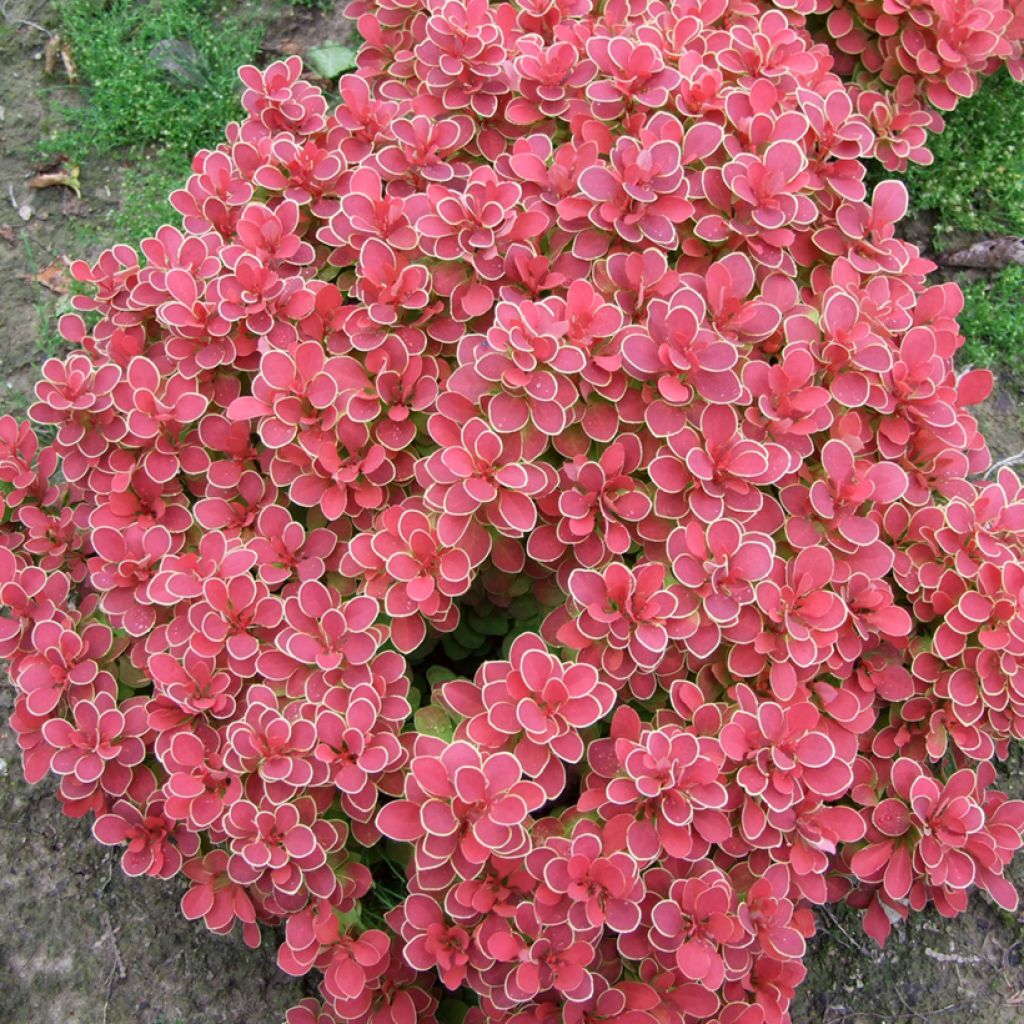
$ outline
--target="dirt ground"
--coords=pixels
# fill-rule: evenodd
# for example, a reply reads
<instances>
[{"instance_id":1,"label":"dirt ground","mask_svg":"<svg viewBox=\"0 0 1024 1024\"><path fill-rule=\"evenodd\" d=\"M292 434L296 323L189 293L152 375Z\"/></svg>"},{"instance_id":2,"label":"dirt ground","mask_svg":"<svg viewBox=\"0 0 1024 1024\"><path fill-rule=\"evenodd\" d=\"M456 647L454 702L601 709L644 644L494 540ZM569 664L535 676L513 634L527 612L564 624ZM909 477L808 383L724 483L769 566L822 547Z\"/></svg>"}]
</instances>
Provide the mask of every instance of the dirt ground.
<instances>
[{"instance_id":1,"label":"dirt ground","mask_svg":"<svg viewBox=\"0 0 1024 1024\"><path fill-rule=\"evenodd\" d=\"M305 982L288 977L275 966L273 934L259 951L248 950L237 935L224 940L182 917L177 907L184 885L126 878L118 864L118 852L97 845L85 823L63 818L48 782L30 789L22 780L15 738L6 725L12 698L6 684L0 684L0 877L0 1024L279 1024L285 1009L310 991ZM64 87L43 74L42 52L48 36L18 19L49 27L56 22L51 2L0 2L0 413L23 414L45 353L40 345L59 299L33 280L39 271L66 256L91 256L76 243L89 224L102 224L116 203L122 168L113 160L95 160L82 164L82 199L65 189L32 190L28 183L41 167L37 141L52 125L53 92ZM298 11L277 24L264 43L268 55L301 51L347 30L340 14Z\"/></svg>"},{"instance_id":2,"label":"dirt ground","mask_svg":"<svg viewBox=\"0 0 1024 1024\"><path fill-rule=\"evenodd\" d=\"M259 952L246 949L239 937L219 938L181 917L176 907L184 886L125 877L117 865L117 853L94 843L85 824L62 817L48 783L30 789L22 780L13 733L0 725L0 1024L280 1024L284 1009L307 993L309 983L286 977L273 963L274 935ZM969 914L949 923L928 912L896 931L881 953L862 935L852 914L823 912L808 961L809 976L794 1005L793 1024L1022 1024L1024 1020L1024 915L1008 915L978 896ZM53 82L42 77L42 51L47 35L15 18L52 26L53 4L28 0L0 1L0 65L0 412L22 413L43 355L40 344L55 301L33 278L61 256L90 256L75 247L84 225L101 222L117 202L120 168L115 161L93 161L82 167L82 199L62 189L31 190L27 184L40 168L36 140L51 120ZM340 14L299 11L278 22L264 43L267 54L298 52L327 38L344 38ZM983 424L997 459L1024 451L1024 414L1017 394L1003 389L982 411ZM1024 755L1020 752L1003 774L1012 795L1024 796ZM0 685L0 718L6 721L12 695ZM1013 870L1016 883L1024 888L1024 860Z\"/></svg>"},{"instance_id":3,"label":"dirt ground","mask_svg":"<svg viewBox=\"0 0 1024 1024\"><path fill-rule=\"evenodd\" d=\"M6 727L0 736L0 1020L5 1024L279 1024L285 1009L306 994L302 982L276 969L272 941L256 952L248 950L237 935L224 940L183 919L177 907L184 885L129 878L120 870L118 853L94 843L84 822L72 822L60 815L51 784L30 788L22 780L13 736ZM6 692L0 703L5 720L11 703Z\"/></svg>"}]
</instances>

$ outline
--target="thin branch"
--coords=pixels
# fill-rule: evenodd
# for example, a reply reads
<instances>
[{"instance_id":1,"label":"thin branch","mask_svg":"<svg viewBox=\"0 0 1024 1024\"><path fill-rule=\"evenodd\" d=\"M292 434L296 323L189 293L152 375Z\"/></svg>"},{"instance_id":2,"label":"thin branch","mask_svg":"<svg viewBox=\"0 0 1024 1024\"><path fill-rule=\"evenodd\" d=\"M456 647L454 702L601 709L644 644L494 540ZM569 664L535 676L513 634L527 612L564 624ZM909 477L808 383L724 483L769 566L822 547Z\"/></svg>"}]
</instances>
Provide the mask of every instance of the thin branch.
<instances>
[{"instance_id":1,"label":"thin branch","mask_svg":"<svg viewBox=\"0 0 1024 1024\"><path fill-rule=\"evenodd\" d=\"M17 18L10 14L8 10L10 0L0 0L0 13L6 23L11 25L28 28L39 32L51 38L54 34L52 31L33 21L27 19Z\"/></svg>"},{"instance_id":2,"label":"thin branch","mask_svg":"<svg viewBox=\"0 0 1024 1024\"><path fill-rule=\"evenodd\" d=\"M993 478L1001 468L1012 468L1024 462L1024 449L995 463L983 474L985 478Z\"/></svg>"},{"instance_id":3,"label":"thin branch","mask_svg":"<svg viewBox=\"0 0 1024 1024\"><path fill-rule=\"evenodd\" d=\"M106 932L100 939L108 939L112 948L114 960L108 976L105 999L102 1011L102 1024L107 1024L109 1007L116 978L125 979L127 972L118 944L116 935L117 929L113 928L109 914L104 910L103 914L106 927Z\"/></svg>"},{"instance_id":4,"label":"thin branch","mask_svg":"<svg viewBox=\"0 0 1024 1024\"><path fill-rule=\"evenodd\" d=\"M823 905L817 909L828 918L833 927L837 929L846 940L845 944L864 955L873 962L878 962L878 953L860 942L849 933L829 906Z\"/></svg>"}]
</instances>

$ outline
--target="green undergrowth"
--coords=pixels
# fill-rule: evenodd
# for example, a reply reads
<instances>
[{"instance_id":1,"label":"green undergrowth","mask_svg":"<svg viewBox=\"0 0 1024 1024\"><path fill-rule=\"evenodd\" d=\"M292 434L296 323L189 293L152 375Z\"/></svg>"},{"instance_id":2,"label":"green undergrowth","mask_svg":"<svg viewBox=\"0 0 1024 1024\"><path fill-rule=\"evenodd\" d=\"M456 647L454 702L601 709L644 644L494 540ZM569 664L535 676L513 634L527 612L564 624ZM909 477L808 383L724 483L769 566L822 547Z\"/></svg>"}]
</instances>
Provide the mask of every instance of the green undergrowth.
<instances>
[{"instance_id":1,"label":"green undergrowth","mask_svg":"<svg viewBox=\"0 0 1024 1024\"><path fill-rule=\"evenodd\" d=\"M109 185L118 194L119 204L96 219L83 220L79 234L83 248L91 249L117 241L138 241L169 220L177 220L166 198L186 181L194 152L222 141L225 125L239 117L241 84L236 73L240 65L258 60L265 21L254 14L253 4L226 4L210 0L61 0L58 6L61 36L69 44L81 81L75 93L78 105L58 104L62 124L44 148L65 154L87 174L98 158L114 158L121 168Z\"/></svg>"},{"instance_id":2,"label":"green undergrowth","mask_svg":"<svg viewBox=\"0 0 1024 1024\"><path fill-rule=\"evenodd\" d=\"M936 158L930 167L913 166L905 176L910 193L912 213L933 217L936 249L948 248L958 235L977 233L989 235L1024 233L1024 86L1014 81L1004 69L985 82L976 95L960 103L946 118L946 130L931 139L930 147Z\"/></svg>"},{"instance_id":3,"label":"green undergrowth","mask_svg":"<svg viewBox=\"0 0 1024 1024\"><path fill-rule=\"evenodd\" d=\"M1024 384L1024 266L1010 266L991 279L964 284L965 307L960 319L961 329L967 341L960 353L960 364L989 367L1018 384Z\"/></svg>"},{"instance_id":4,"label":"green undergrowth","mask_svg":"<svg viewBox=\"0 0 1024 1024\"><path fill-rule=\"evenodd\" d=\"M259 21L211 0L63 0L60 9L62 35L70 44L83 86L84 107L69 112L68 124L55 141L60 148L75 155L126 150L140 152L154 146L187 159L193 151L221 140L225 124L237 118L240 87L236 68L255 59L264 27Z\"/></svg>"},{"instance_id":5,"label":"green undergrowth","mask_svg":"<svg viewBox=\"0 0 1024 1024\"><path fill-rule=\"evenodd\" d=\"M930 167L913 166L905 175L911 202L911 214L932 231L932 247L939 253L961 247L984 237L1024 234L1024 87L1003 70L983 83L977 94L946 115L946 130L929 142L936 159ZM960 354L959 364L989 367L1018 386L1024 383L1024 268L1013 266L976 281L961 279L966 301L960 321L967 342Z\"/></svg>"}]
</instances>

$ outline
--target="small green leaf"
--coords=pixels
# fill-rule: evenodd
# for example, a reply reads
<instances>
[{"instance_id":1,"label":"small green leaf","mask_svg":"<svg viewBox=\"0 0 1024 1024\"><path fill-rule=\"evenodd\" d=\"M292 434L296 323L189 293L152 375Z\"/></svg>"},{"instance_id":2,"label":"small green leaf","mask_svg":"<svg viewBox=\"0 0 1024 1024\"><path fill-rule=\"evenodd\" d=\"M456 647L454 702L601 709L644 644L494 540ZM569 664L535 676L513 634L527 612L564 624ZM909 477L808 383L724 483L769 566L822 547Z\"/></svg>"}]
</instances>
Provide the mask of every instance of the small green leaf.
<instances>
[{"instance_id":1,"label":"small green leaf","mask_svg":"<svg viewBox=\"0 0 1024 1024\"><path fill-rule=\"evenodd\" d=\"M456 678L456 674L450 669L444 666L435 665L429 667L426 671L426 678L431 687L437 686L449 680Z\"/></svg>"},{"instance_id":2,"label":"small green leaf","mask_svg":"<svg viewBox=\"0 0 1024 1024\"><path fill-rule=\"evenodd\" d=\"M518 620L535 618L538 614L540 609L535 597L531 593L515 599L509 606L509 610L514 618Z\"/></svg>"},{"instance_id":3,"label":"small green leaf","mask_svg":"<svg viewBox=\"0 0 1024 1024\"><path fill-rule=\"evenodd\" d=\"M335 79L345 72L354 69L356 61L356 51L348 46L328 42L324 46L310 50L306 55L306 59L316 73L326 79Z\"/></svg>"},{"instance_id":4,"label":"small green leaf","mask_svg":"<svg viewBox=\"0 0 1024 1024\"><path fill-rule=\"evenodd\" d=\"M391 840L386 840L384 845L385 849L385 859L393 865L397 865L401 870L412 860L413 854L413 844L398 842Z\"/></svg>"},{"instance_id":5,"label":"small green leaf","mask_svg":"<svg viewBox=\"0 0 1024 1024\"><path fill-rule=\"evenodd\" d=\"M481 646L486 638L472 626L469 622L463 621L456 628L453 635L457 642L468 650L473 650Z\"/></svg>"},{"instance_id":6,"label":"small green leaf","mask_svg":"<svg viewBox=\"0 0 1024 1024\"><path fill-rule=\"evenodd\" d=\"M423 699L423 694L418 685L412 685L409 691L408 698L411 710L414 711L420 707Z\"/></svg>"},{"instance_id":7,"label":"small green leaf","mask_svg":"<svg viewBox=\"0 0 1024 1024\"><path fill-rule=\"evenodd\" d=\"M355 907L351 910L344 912L335 910L335 915L338 921L340 929L344 932L352 928L357 928L361 923L361 904L356 900Z\"/></svg>"},{"instance_id":8,"label":"small green leaf","mask_svg":"<svg viewBox=\"0 0 1024 1024\"><path fill-rule=\"evenodd\" d=\"M462 1024L470 1008L468 1004L461 1000L455 999L442 999L436 1012L437 1020L443 1024Z\"/></svg>"},{"instance_id":9,"label":"small green leaf","mask_svg":"<svg viewBox=\"0 0 1024 1024\"><path fill-rule=\"evenodd\" d=\"M471 651L462 646L455 640L451 634L446 634L443 638L442 644L446 655L453 661L461 661L469 655Z\"/></svg>"},{"instance_id":10,"label":"small green leaf","mask_svg":"<svg viewBox=\"0 0 1024 1024\"><path fill-rule=\"evenodd\" d=\"M494 614L486 617L474 617L473 621L473 625L475 629L488 636L503 636L508 632L509 624L509 620L507 616Z\"/></svg>"},{"instance_id":11,"label":"small green leaf","mask_svg":"<svg viewBox=\"0 0 1024 1024\"><path fill-rule=\"evenodd\" d=\"M426 735L438 737L446 742L451 742L454 731L454 724L445 712L435 705L429 705L416 711L414 715L414 726L417 732Z\"/></svg>"}]
</instances>

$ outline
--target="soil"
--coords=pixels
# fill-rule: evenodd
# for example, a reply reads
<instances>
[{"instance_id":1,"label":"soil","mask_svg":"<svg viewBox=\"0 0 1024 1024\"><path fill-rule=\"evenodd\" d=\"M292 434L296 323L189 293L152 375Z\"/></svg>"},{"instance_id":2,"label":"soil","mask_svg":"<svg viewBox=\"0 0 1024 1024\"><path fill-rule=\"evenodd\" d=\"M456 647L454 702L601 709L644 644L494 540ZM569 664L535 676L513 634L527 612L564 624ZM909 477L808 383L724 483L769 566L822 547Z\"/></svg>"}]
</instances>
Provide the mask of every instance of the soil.
<instances>
[{"instance_id":1,"label":"soil","mask_svg":"<svg viewBox=\"0 0 1024 1024\"><path fill-rule=\"evenodd\" d=\"M275 965L276 936L270 935L261 950L248 950L238 935L220 939L181 916L178 905L185 884L127 878L119 868L119 852L96 844L85 822L63 818L50 783L28 788L21 777L16 746L11 732L4 728L0 742L0 1022L16 1024L279 1024L286 1008L306 994L304 981L286 976ZM5 692L0 711L6 720L10 695Z\"/></svg>"},{"instance_id":2,"label":"soil","mask_svg":"<svg viewBox=\"0 0 1024 1024\"><path fill-rule=\"evenodd\" d=\"M861 932L856 913L840 908L827 908L818 914L818 934L812 941L806 962L808 978L798 991L792 1010L793 1024L966 1024L1020 1024L1024 1019L1024 915L1004 912L985 895L974 893L968 912L952 920L943 919L932 909L912 916L906 924L896 927L883 950ZM1000 784L1014 798L1024 798L1024 749L1018 747L1000 770ZM1024 858L1017 858L1007 873L1019 890L1024 891ZM1023 438L1018 429L1016 444Z\"/></svg>"},{"instance_id":3,"label":"soil","mask_svg":"<svg viewBox=\"0 0 1024 1024\"><path fill-rule=\"evenodd\" d=\"M43 49L48 37L30 26L5 24L0 20L0 171L0 308L4 328L0 346L0 407L3 411L18 412L30 391L40 363L39 339L44 305L48 307L51 299L34 279L37 273L69 249L76 217L95 217L116 201L106 182L103 168L89 168L81 201L63 187L34 190L28 184L39 170L40 156L38 142L50 117L50 92L54 83L43 80ZM8 17L35 21L51 19L47 4L13 3L4 6Z\"/></svg>"},{"instance_id":4,"label":"soil","mask_svg":"<svg viewBox=\"0 0 1024 1024\"><path fill-rule=\"evenodd\" d=\"M273 963L277 937L268 933L262 950L247 950L239 936L217 937L181 917L177 907L184 884L127 878L118 867L118 852L97 845L84 822L63 817L48 782L29 788L21 778L17 748L11 730L0 726L0 1024L280 1024L284 1010L310 991L310 982L285 976ZM950 922L929 911L897 929L883 952L861 933L854 914L829 910L819 915L819 931L807 960L809 975L794 1004L793 1024L1021 1024L1024 1020L1024 915L1008 914L976 895L970 913ZM40 171L38 140L51 122L53 90L63 86L43 74L44 32L17 20L54 25L53 4L39 0L0 1L0 413L24 413L59 299L35 280L37 273L65 256L93 256L78 243L88 225L101 223L117 202L120 167L116 160L95 160L82 166L82 198L63 188L31 189L28 182ZM347 39L349 31L339 13L296 8L276 21L263 44L268 56L300 52L326 41ZM981 421L997 460L1024 453L1024 418L1017 393L1004 388L981 411ZM1004 782L1013 796L1024 796L1024 752L1019 750L1004 771ZM12 694L0 686L0 718L6 721ZM916 223L914 240L928 244L928 223ZM1024 858L1013 869L1014 882L1024 888Z\"/></svg>"},{"instance_id":5,"label":"soil","mask_svg":"<svg viewBox=\"0 0 1024 1024\"><path fill-rule=\"evenodd\" d=\"M119 852L96 844L86 822L63 817L50 782L29 788L21 777L18 749L6 722L12 701L9 687L0 683L0 878L0 1024L279 1024L286 1008L313 991L309 982L287 976L275 966L276 935L268 934L262 950L250 951L237 934L223 939L181 916L178 905L185 883L127 878L119 868ZM91 225L102 225L116 204L122 168L115 159L94 159L81 165L81 199L65 188L32 189L29 184L46 162L37 145L53 126L54 90L66 104L75 98L59 76L47 77L42 64L47 33L17 21L30 21L49 29L56 21L53 3L10 0L0 5L0 414L24 415L61 298L34 280L40 271L67 257L95 257L80 241ZM297 9L277 21L264 44L268 61L278 54L302 52L328 39L345 40L349 31L339 13Z\"/></svg>"}]
</instances>

